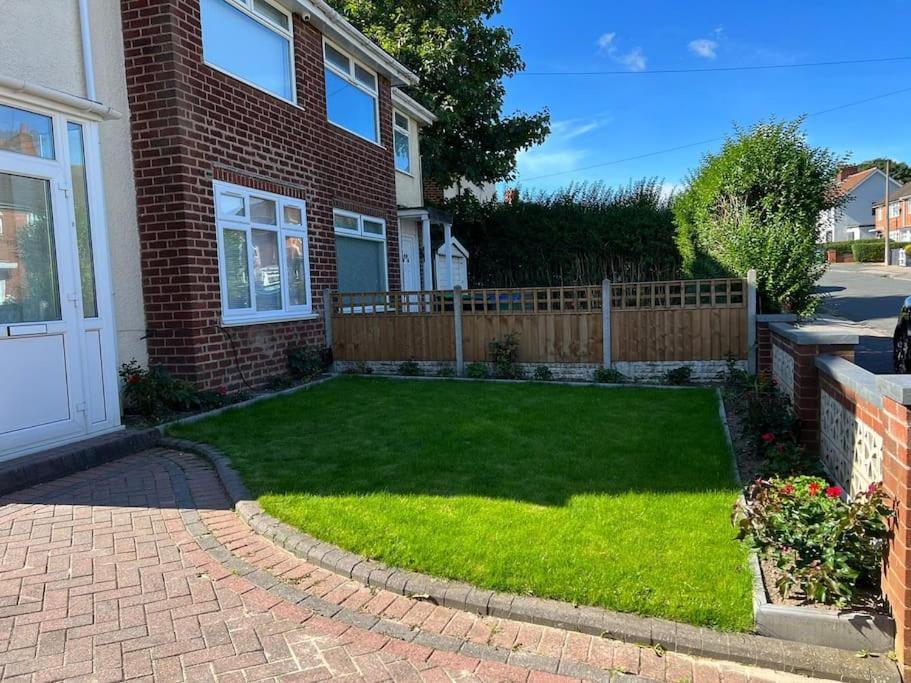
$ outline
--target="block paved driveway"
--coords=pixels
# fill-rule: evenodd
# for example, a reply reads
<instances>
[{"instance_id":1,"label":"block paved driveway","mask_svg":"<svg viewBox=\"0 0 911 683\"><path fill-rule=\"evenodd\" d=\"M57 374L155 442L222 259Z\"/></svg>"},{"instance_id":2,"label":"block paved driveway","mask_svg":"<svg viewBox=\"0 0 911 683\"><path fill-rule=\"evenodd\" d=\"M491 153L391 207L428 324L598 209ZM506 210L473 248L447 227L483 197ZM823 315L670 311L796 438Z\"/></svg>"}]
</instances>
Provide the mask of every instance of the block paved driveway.
<instances>
[{"instance_id":1,"label":"block paved driveway","mask_svg":"<svg viewBox=\"0 0 911 683\"><path fill-rule=\"evenodd\" d=\"M588 666L578 678L617 679L620 671L648 674L659 680L730 681L777 681L797 678L738 666L700 661L573 633L468 614L369 589L305 564L249 530L231 510L218 479L204 461L187 454L157 449L0 498L0 679L12 681L84 680L89 681L303 681L341 678L372 681L529 680L572 680L546 671L548 661L560 661L560 667ZM395 637L352 624L352 619L328 618L260 586L272 583L281 586L295 585L365 616L382 612L401 623L402 635ZM526 662L523 667L410 642L417 630L427 628L445 643L478 640L478 651L493 641L508 660ZM224 555L231 552L231 561L219 562L211 549L217 545ZM546 648L559 659L548 659L540 654Z\"/></svg>"}]
</instances>

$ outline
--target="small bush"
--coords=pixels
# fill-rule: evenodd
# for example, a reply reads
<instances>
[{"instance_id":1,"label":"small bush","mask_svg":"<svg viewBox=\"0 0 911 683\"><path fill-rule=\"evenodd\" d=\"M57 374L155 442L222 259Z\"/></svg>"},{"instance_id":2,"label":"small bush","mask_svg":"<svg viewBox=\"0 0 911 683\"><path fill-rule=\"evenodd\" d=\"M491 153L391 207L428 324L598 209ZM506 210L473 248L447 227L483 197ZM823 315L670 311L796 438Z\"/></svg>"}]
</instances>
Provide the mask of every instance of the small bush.
<instances>
[{"instance_id":1,"label":"small bush","mask_svg":"<svg viewBox=\"0 0 911 683\"><path fill-rule=\"evenodd\" d=\"M602 367L595 370L593 376L593 381L597 383L610 384L618 384L623 383L628 379L620 372L613 368L604 368Z\"/></svg>"},{"instance_id":2,"label":"small bush","mask_svg":"<svg viewBox=\"0 0 911 683\"><path fill-rule=\"evenodd\" d=\"M398 374L404 376L423 376L423 371L416 361L411 360L401 363L398 367Z\"/></svg>"},{"instance_id":3,"label":"small bush","mask_svg":"<svg viewBox=\"0 0 911 683\"><path fill-rule=\"evenodd\" d=\"M682 366L670 370L665 373L663 380L665 384L673 386L683 386L691 384L692 372L692 368L688 366Z\"/></svg>"},{"instance_id":4,"label":"small bush","mask_svg":"<svg viewBox=\"0 0 911 683\"><path fill-rule=\"evenodd\" d=\"M769 433L761 438L763 459L761 466L763 477L785 477L810 474L817 475L822 473L821 463L816 458L808 454L804 447L791 441L785 440L776 443L773 434Z\"/></svg>"},{"instance_id":5,"label":"small bush","mask_svg":"<svg viewBox=\"0 0 911 683\"><path fill-rule=\"evenodd\" d=\"M542 365L536 367L533 374L533 379L536 381L548 382L554 380L554 376L552 370L547 366Z\"/></svg>"},{"instance_id":6,"label":"small bush","mask_svg":"<svg viewBox=\"0 0 911 683\"><path fill-rule=\"evenodd\" d=\"M875 484L849 502L842 501L840 488L828 485L824 478L800 477L755 482L748 490L745 503L735 507L734 522L741 538L747 538L782 571L776 586L785 598L797 590L812 600L823 603L845 604L855 595L858 587L877 587L879 580L883 549L888 530L886 520L893 515L881 486Z\"/></svg>"},{"instance_id":7,"label":"small bush","mask_svg":"<svg viewBox=\"0 0 911 683\"><path fill-rule=\"evenodd\" d=\"M319 348L311 346L292 347L286 351L287 363L289 373L294 379L303 380L308 380L320 373L323 369L323 362Z\"/></svg>"},{"instance_id":8,"label":"small bush","mask_svg":"<svg viewBox=\"0 0 911 683\"><path fill-rule=\"evenodd\" d=\"M478 362L470 363L466 368L465 372L467 377L474 379L487 379L489 376L489 370L486 364Z\"/></svg>"},{"instance_id":9,"label":"small bush","mask_svg":"<svg viewBox=\"0 0 911 683\"><path fill-rule=\"evenodd\" d=\"M852 246L852 254L856 262L879 262L884 260L884 241L876 240L862 240L855 242Z\"/></svg>"},{"instance_id":10,"label":"small bush","mask_svg":"<svg viewBox=\"0 0 911 683\"><path fill-rule=\"evenodd\" d=\"M120 365L119 375L124 384L123 393L126 412L154 420L163 420L173 412L193 410L199 408L199 396L195 387L188 382L174 378L167 370L160 366L151 366L145 370L134 358L131 362Z\"/></svg>"},{"instance_id":11,"label":"small bush","mask_svg":"<svg viewBox=\"0 0 911 683\"><path fill-rule=\"evenodd\" d=\"M364 361L358 361L353 364L354 365L347 367L343 374L358 375L372 375L375 370Z\"/></svg>"},{"instance_id":12,"label":"small bush","mask_svg":"<svg viewBox=\"0 0 911 683\"><path fill-rule=\"evenodd\" d=\"M491 341L489 345L494 368L495 377L499 379L521 379L524 374L518 363L519 345L517 333L511 332L501 340Z\"/></svg>"},{"instance_id":13,"label":"small bush","mask_svg":"<svg viewBox=\"0 0 911 683\"><path fill-rule=\"evenodd\" d=\"M294 382L289 375L276 375L269 378L265 386L266 390L272 392L287 389L294 385Z\"/></svg>"},{"instance_id":14,"label":"small bush","mask_svg":"<svg viewBox=\"0 0 911 683\"><path fill-rule=\"evenodd\" d=\"M796 440L797 419L788 397L781 391L773 378L767 373L760 373L756 378L753 390L750 394L748 406L748 425L755 439L757 447L763 447L772 442L779 443ZM771 441L767 435L772 435Z\"/></svg>"},{"instance_id":15,"label":"small bush","mask_svg":"<svg viewBox=\"0 0 911 683\"><path fill-rule=\"evenodd\" d=\"M446 378L451 378L456 376L456 372L454 368L447 366L445 366L438 369L437 374L436 372L437 377Z\"/></svg>"}]
</instances>

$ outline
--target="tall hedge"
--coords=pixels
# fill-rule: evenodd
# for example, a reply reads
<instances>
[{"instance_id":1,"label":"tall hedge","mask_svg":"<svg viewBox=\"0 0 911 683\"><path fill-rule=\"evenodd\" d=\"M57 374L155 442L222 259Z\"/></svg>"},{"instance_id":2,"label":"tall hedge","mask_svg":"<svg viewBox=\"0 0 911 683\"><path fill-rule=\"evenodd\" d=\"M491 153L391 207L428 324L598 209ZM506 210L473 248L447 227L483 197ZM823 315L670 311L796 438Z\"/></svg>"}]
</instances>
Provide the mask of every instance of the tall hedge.
<instances>
[{"instance_id":1,"label":"tall hedge","mask_svg":"<svg viewBox=\"0 0 911 683\"><path fill-rule=\"evenodd\" d=\"M521 195L511 203L496 201L481 204L469 197L454 200L446 206L455 214L454 231L470 252L470 280L473 287L508 287L594 284L607 277L615 281L652 280L678 277L680 260L674 240L674 223L669 199L662 191L662 185L657 179L646 179L618 188L608 187L601 183L573 184L562 190Z\"/></svg>"},{"instance_id":2,"label":"tall hedge","mask_svg":"<svg viewBox=\"0 0 911 683\"><path fill-rule=\"evenodd\" d=\"M675 200L674 211L677 227L677 242L682 256L684 272L690 277L743 276L753 267L758 273L758 285L764 310L811 313L818 303L816 284L825 269L817 248L818 222L821 211L840 206L844 200L838 193L834 180L840 160L827 149L809 146L801 129L802 119L791 122L770 122L758 124L749 130L735 129L735 134L727 139L719 153L707 155L689 179L687 189Z\"/></svg>"}]
</instances>

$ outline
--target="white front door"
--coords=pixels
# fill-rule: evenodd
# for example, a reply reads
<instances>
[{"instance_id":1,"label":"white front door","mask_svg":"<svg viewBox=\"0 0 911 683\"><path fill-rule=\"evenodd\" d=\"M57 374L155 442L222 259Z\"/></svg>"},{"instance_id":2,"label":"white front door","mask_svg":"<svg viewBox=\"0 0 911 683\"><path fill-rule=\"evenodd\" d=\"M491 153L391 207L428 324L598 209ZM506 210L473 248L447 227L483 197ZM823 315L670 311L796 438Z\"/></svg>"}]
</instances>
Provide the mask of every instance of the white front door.
<instances>
[{"instance_id":1,"label":"white front door","mask_svg":"<svg viewBox=\"0 0 911 683\"><path fill-rule=\"evenodd\" d=\"M0 461L119 427L119 415L107 271L96 267L104 253L103 212L99 207L98 159L86 143L96 132L91 123L37 107L33 110L0 102Z\"/></svg>"},{"instance_id":2,"label":"white front door","mask_svg":"<svg viewBox=\"0 0 911 683\"><path fill-rule=\"evenodd\" d=\"M403 230L400 234L402 287L402 291L420 291L421 287L420 257L418 240L416 234Z\"/></svg>"}]
</instances>

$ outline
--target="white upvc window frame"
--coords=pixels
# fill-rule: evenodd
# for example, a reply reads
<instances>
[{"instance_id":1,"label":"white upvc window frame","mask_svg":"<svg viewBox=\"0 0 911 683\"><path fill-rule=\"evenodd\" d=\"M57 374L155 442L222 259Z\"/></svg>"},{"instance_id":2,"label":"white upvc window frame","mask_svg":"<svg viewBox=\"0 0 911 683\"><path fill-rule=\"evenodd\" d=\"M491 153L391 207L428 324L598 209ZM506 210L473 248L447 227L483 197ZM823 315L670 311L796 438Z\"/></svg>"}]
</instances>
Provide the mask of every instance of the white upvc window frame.
<instances>
[{"instance_id":1,"label":"white upvc window frame","mask_svg":"<svg viewBox=\"0 0 911 683\"><path fill-rule=\"evenodd\" d=\"M889 218L896 218L900 216L901 212L901 206L900 202L893 202L895 203L890 203L889 208Z\"/></svg>"},{"instance_id":2,"label":"white upvc window frame","mask_svg":"<svg viewBox=\"0 0 911 683\"><path fill-rule=\"evenodd\" d=\"M411 145L412 141L412 119L406 114L397 109L393 109L393 152L395 159L395 167L397 172L414 177L414 162ZM398 163L397 147L395 137L397 135L404 135L407 141L408 157L408 170L399 168ZM396 119L400 116L406 120L406 127L402 127Z\"/></svg>"},{"instance_id":3,"label":"white upvc window frame","mask_svg":"<svg viewBox=\"0 0 911 683\"><path fill-rule=\"evenodd\" d=\"M328 96L326 103L326 118L330 124L349 133L378 146L382 146L382 134L380 122L380 109L379 86L380 81L378 72L355 58L350 52L324 36L323 41L323 68L328 69L354 87L371 97L374 102L374 116L377 139L374 140L331 120L329 116L329 107ZM327 44L349 60L349 68L346 72L328 60L326 56L326 48ZM357 66L373 75L375 86L374 90L369 88L355 77L355 70Z\"/></svg>"},{"instance_id":4,"label":"white upvc window frame","mask_svg":"<svg viewBox=\"0 0 911 683\"><path fill-rule=\"evenodd\" d=\"M213 182L213 199L218 252L219 284L221 298L222 324L227 327L312 319L317 317L313 311L313 297L309 250L307 206L304 200L257 190L218 180ZM252 234L253 229L274 232L277 237L282 309L257 312L254 276L254 260ZM226 229L244 232L246 236L247 270L249 282L250 309L228 309L228 283L225 269L226 259L223 234ZM304 272L306 281L307 301L305 305L290 306L290 284L285 243L287 237L302 239ZM276 202L276 226L253 221L250 209L250 198L260 198ZM221 194L243 197L245 212L244 217L226 216L220 213L219 198ZM301 210L301 226L286 224L284 218L284 207L292 207Z\"/></svg>"},{"instance_id":5,"label":"white upvc window frame","mask_svg":"<svg viewBox=\"0 0 911 683\"><path fill-rule=\"evenodd\" d=\"M388 255L387 224L385 219L377 217L340 209L333 209L333 222L334 234L340 236L361 239L383 243L384 286L382 291L389 292L389 268ZM335 222L336 215L356 219L359 227L355 230L338 227ZM381 224L383 228L381 235L364 231L364 220Z\"/></svg>"},{"instance_id":6,"label":"white upvc window frame","mask_svg":"<svg viewBox=\"0 0 911 683\"><path fill-rule=\"evenodd\" d=\"M203 63L210 68L258 90L281 101L297 106L297 90L295 60L295 50L293 30L293 14L273 0L262 0L267 4L286 16L288 21L288 29L280 27L255 9L254 0L221 0L235 7L254 20L287 40L289 45L289 72L291 83L291 99L286 98L203 58Z\"/></svg>"}]
</instances>

